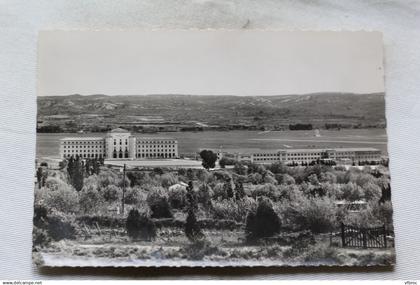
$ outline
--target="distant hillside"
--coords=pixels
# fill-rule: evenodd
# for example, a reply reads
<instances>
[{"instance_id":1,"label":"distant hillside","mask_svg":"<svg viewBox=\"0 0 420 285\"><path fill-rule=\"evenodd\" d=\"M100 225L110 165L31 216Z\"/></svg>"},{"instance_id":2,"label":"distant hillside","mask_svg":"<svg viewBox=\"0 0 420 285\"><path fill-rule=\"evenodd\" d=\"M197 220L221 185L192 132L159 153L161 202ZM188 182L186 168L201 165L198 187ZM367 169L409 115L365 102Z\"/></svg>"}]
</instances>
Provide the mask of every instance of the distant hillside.
<instances>
[{"instance_id":1,"label":"distant hillside","mask_svg":"<svg viewBox=\"0 0 420 285\"><path fill-rule=\"evenodd\" d=\"M211 125L223 125L238 124L264 126L269 128L274 126L301 123L311 123L315 126L322 126L326 123L335 123L373 127L385 127L385 109L384 94L365 94L361 95L351 94L325 93L321 94L269 96L209 96L187 95L163 95L117 96L95 95L85 96L77 95L38 97L38 120L46 116L57 115L66 115L73 119L85 114L105 116L124 121L129 120L127 116L160 116L167 122L183 122L196 121Z\"/></svg>"}]
</instances>

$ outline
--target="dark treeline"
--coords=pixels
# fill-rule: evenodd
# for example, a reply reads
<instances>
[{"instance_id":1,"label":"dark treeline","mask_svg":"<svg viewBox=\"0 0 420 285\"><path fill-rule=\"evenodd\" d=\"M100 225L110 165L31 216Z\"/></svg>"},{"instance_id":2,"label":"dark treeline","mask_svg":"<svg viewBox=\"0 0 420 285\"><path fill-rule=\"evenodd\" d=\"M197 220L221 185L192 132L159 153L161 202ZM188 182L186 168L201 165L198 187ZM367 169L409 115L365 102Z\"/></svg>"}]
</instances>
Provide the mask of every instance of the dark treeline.
<instances>
[{"instance_id":1,"label":"dark treeline","mask_svg":"<svg viewBox=\"0 0 420 285\"><path fill-rule=\"evenodd\" d=\"M299 124L290 124L289 126L289 130L312 130L313 128L312 124L303 124L297 123Z\"/></svg>"}]
</instances>

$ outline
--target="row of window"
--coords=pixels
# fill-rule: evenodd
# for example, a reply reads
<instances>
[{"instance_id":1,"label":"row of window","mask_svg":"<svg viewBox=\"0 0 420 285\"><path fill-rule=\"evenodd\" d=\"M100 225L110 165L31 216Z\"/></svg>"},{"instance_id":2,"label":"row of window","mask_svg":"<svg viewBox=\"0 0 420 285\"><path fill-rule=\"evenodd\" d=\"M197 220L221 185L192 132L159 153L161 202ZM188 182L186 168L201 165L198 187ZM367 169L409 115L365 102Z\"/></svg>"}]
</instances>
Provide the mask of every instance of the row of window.
<instances>
[{"instance_id":1,"label":"row of window","mask_svg":"<svg viewBox=\"0 0 420 285\"><path fill-rule=\"evenodd\" d=\"M94 148L102 148L102 145L87 145L81 146L75 145L77 146L72 145L70 147L70 145L68 146L64 145L63 147L64 149L66 148L70 148L68 149L73 148L71 149L75 148L78 149L79 147L82 148L89 148L87 149Z\"/></svg>"},{"instance_id":2,"label":"row of window","mask_svg":"<svg viewBox=\"0 0 420 285\"><path fill-rule=\"evenodd\" d=\"M90 141L62 141L62 144L66 145L81 144L85 145L90 144L90 145L95 144L104 144L104 141L102 140L94 140Z\"/></svg>"},{"instance_id":3,"label":"row of window","mask_svg":"<svg viewBox=\"0 0 420 285\"><path fill-rule=\"evenodd\" d=\"M162 150L158 150L157 152L155 150L151 151L153 150L150 150L150 153L156 153L163 152L167 153L165 152L173 152L176 150L172 149L174 150L166 149L160 149ZM139 149L138 153L148 153L149 151L148 149L144 150L142 150L140 151Z\"/></svg>"},{"instance_id":4,"label":"row of window","mask_svg":"<svg viewBox=\"0 0 420 285\"><path fill-rule=\"evenodd\" d=\"M103 155L99 153L100 154L96 153L94 154L92 153L88 154L84 153L85 154L65 154L64 153L63 158L70 158L71 156L75 157L77 155L84 158L102 158L103 156Z\"/></svg>"},{"instance_id":5,"label":"row of window","mask_svg":"<svg viewBox=\"0 0 420 285\"><path fill-rule=\"evenodd\" d=\"M147 145L141 145L143 146L138 146L138 149L143 148L175 148L175 146L173 145L149 145L151 146Z\"/></svg>"},{"instance_id":6,"label":"row of window","mask_svg":"<svg viewBox=\"0 0 420 285\"><path fill-rule=\"evenodd\" d=\"M89 152L96 153L100 153L103 151L101 150L75 150L63 150L63 153L84 153L88 152L89 154Z\"/></svg>"},{"instance_id":7,"label":"row of window","mask_svg":"<svg viewBox=\"0 0 420 285\"><path fill-rule=\"evenodd\" d=\"M136 155L138 156L136 157L141 158L176 158L176 154L174 153L140 153Z\"/></svg>"},{"instance_id":8,"label":"row of window","mask_svg":"<svg viewBox=\"0 0 420 285\"><path fill-rule=\"evenodd\" d=\"M161 141L163 140L156 141L158 140L154 141L154 140L149 141L137 140L137 144L174 144L178 142L171 140L166 141L166 140Z\"/></svg>"}]
</instances>

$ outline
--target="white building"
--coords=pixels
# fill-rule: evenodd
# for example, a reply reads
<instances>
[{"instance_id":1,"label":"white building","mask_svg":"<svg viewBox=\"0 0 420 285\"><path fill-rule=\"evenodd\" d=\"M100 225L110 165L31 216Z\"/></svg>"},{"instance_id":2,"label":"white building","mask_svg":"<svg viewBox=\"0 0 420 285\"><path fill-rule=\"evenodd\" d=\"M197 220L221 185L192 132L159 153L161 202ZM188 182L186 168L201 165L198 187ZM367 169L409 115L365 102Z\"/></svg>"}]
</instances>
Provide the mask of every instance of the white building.
<instances>
[{"instance_id":1,"label":"white building","mask_svg":"<svg viewBox=\"0 0 420 285\"><path fill-rule=\"evenodd\" d=\"M240 161L244 161L245 160L260 164L271 164L277 162L282 162L286 164L293 163L309 163L318 160L332 160L336 162L345 164L350 163L355 163L367 161L373 161L377 162L381 160L381 151L374 148L332 148L330 149L291 149L269 150L257 150L257 149L234 153L234 158Z\"/></svg>"},{"instance_id":2,"label":"white building","mask_svg":"<svg viewBox=\"0 0 420 285\"><path fill-rule=\"evenodd\" d=\"M178 144L177 140L173 138L141 137L134 136L128 131L121 128L111 130L105 137L71 137L60 139L60 157L64 158L74 156L78 156L84 158L99 158L119 160L120 159L157 159L178 158Z\"/></svg>"}]
</instances>

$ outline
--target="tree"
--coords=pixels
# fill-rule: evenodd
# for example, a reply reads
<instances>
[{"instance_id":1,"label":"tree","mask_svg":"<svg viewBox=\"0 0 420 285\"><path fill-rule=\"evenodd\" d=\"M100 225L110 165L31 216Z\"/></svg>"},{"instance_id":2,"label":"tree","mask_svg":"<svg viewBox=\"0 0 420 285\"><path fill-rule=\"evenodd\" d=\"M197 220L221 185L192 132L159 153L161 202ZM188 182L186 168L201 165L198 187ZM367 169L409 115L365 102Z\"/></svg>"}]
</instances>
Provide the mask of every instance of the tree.
<instances>
[{"instance_id":1,"label":"tree","mask_svg":"<svg viewBox=\"0 0 420 285\"><path fill-rule=\"evenodd\" d=\"M70 180L71 185L78 191L82 190L83 186L84 167L83 162L79 159L78 155L74 160L73 156L69 158L69 161L67 166L67 170Z\"/></svg>"},{"instance_id":2,"label":"tree","mask_svg":"<svg viewBox=\"0 0 420 285\"><path fill-rule=\"evenodd\" d=\"M204 236L198 223L195 215L195 211L198 209L197 198L194 191L192 182L191 180L188 184L187 191L187 212L188 214L184 230L187 237L190 241L195 241L195 240L203 238Z\"/></svg>"},{"instance_id":3,"label":"tree","mask_svg":"<svg viewBox=\"0 0 420 285\"><path fill-rule=\"evenodd\" d=\"M152 218L172 218L171 208L168 199L166 192L163 188L159 188L157 187L154 189L152 189L147 197L147 202L151 211L152 211Z\"/></svg>"},{"instance_id":4,"label":"tree","mask_svg":"<svg viewBox=\"0 0 420 285\"><path fill-rule=\"evenodd\" d=\"M217 160L217 154L210 150L204 150L200 152L200 156L202 159L202 165L205 169L209 170L211 168L215 168L215 163Z\"/></svg>"},{"instance_id":5,"label":"tree","mask_svg":"<svg viewBox=\"0 0 420 285\"><path fill-rule=\"evenodd\" d=\"M251 242L259 239L260 238L268 237L272 236L280 231L280 225L281 227L280 219L273 209L270 199L265 199L260 199L256 212L250 212L247 217L246 222L246 227L245 229L247 240Z\"/></svg>"},{"instance_id":6,"label":"tree","mask_svg":"<svg viewBox=\"0 0 420 285\"><path fill-rule=\"evenodd\" d=\"M36 174L37 176L38 189L41 189L42 183L43 174L42 167L38 167Z\"/></svg>"},{"instance_id":7,"label":"tree","mask_svg":"<svg viewBox=\"0 0 420 285\"><path fill-rule=\"evenodd\" d=\"M195 241L203 238L203 234L199 225L196 219L194 211L192 209L188 210L188 215L186 220L185 229L185 233L187 237L190 241Z\"/></svg>"},{"instance_id":8,"label":"tree","mask_svg":"<svg viewBox=\"0 0 420 285\"><path fill-rule=\"evenodd\" d=\"M134 240L138 239L151 240L156 237L156 227L154 222L144 213L140 214L137 209L131 209L126 220L126 228L128 236Z\"/></svg>"},{"instance_id":9,"label":"tree","mask_svg":"<svg viewBox=\"0 0 420 285\"><path fill-rule=\"evenodd\" d=\"M230 179L229 181L225 182L224 186L224 190L227 195L228 198L230 199L234 197L234 193L232 187Z\"/></svg>"},{"instance_id":10,"label":"tree","mask_svg":"<svg viewBox=\"0 0 420 285\"><path fill-rule=\"evenodd\" d=\"M236 163L235 163L234 167L234 171L239 175L245 175L246 173L246 168L242 163L238 162Z\"/></svg>"},{"instance_id":11,"label":"tree","mask_svg":"<svg viewBox=\"0 0 420 285\"><path fill-rule=\"evenodd\" d=\"M243 183L241 182L236 182L235 185L235 196L236 200L240 200L245 197L245 192L243 187Z\"/></svg>"}]
</instances>

